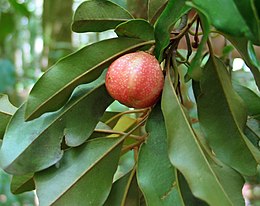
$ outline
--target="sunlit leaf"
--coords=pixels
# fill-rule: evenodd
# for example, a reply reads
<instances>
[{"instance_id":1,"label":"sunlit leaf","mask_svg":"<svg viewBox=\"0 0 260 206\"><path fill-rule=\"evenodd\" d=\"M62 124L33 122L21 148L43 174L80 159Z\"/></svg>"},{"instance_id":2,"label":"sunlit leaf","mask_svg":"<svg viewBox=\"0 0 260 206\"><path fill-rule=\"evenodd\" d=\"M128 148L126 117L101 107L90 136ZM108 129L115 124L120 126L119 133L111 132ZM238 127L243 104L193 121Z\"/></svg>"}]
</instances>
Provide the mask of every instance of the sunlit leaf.
<instances>
[{"instance_id":1,"label":"sunlit leaf","mask_svg":"<svg viewBox=\"0 0 260 206\"><path fill-rule=\"evenodd\" d=\"M7 95L1 94L0 95L0 138L1 140L4 135L4 133L7 125L9 121L15 112L16 112L17 108L15 107L9 102L8 97Z\"/></svg>"},{"instance_id":2,"label":"sunlit leaf","mask_svg":"<svg viewBox=\"0 0 260 206\"><path fill-rule=\"evenodd\" d=\"M68 103L59 111L52 113L48 113L34 120L27 122L24 119L25 106L24 105L16 112L11 121L5 134L3 144L0 151L0 162L2 167L8 172L12 174L24 174L41 170L46 168L56 163L62 157L61 142L65 132L65 139L69 145L76 146L80 145L89 138L102 115L105 110L113 100L108 94L105 88L104 83L95 85L94 82L89 85L83 85L78 88L77 89ZM96 101L100 101L98 107Z\"/></svg>"},{"instance_id":3,"label":"sunlit leaf","mask_svg":"<svg viewBox=\"0 0 260 206\"><path fill-rule=\"evenodd\" d=\"M236 0L232 0L228 1L224 0L213 1L209 0L193 0L192 3L198 8L209 18L211 23L215 28L224 33L237 37L245 37L251 40L256 44L260 45L260 29L259 18L257 15L253 6L252 0L244 1Z\"/></svg>"},{"instance_id":4,"label":"sunlit leaf","mask_svg":"<svg viewBox=\"0 0 260 206\"><path fill-rule=\"evenodd\" d=\"M73 23L72 26L72 30L76 32L99 32L114 28L119 24L133 18L130 13L129 14L126 10L110 1L104 0L90 0L88 1L84 1L77 9L74 15Z\"/></svg>"},{"instance_id":5,"label":"sunlit leaf","mask_svg":"<svg viewBox=\"0 0 260 206\"><path fill-rule=\"evenodd\" d=\"M175 168L172 166L168 156L167 139L166 131L163 116L160 107L159 103L153 110L149 117L146 125L146 129L149 135L147 140L141 147L138 158L137 173L138 184L144 195L147 205L155 205L166 206L174 204L179 205L183 205L180 198L175 177Z\"/></svg>"},{"instance_id":6,"label":"sunlit leaf","mask_svg":"<svg viewBox=\"0 0 260 206\"><path fill-rule=\"evenodd\" d=\"M162 98L162 109L164 117L168 139L168 151L171 163L183 174L194 196L205 201L210 205L218 205L221 201L221 205L245 205L241 194L243 180L237 172L226 166L221 163L216 164L213 160L206 155L191 127L177 96L173 86L171 82L171 78L168 71L167 73Z\"/></svg>"},{"instance_id":7,"label":"sunlit leaf","mask_svg":"<svg viewBox=\"0 0 260 206\"><path fill-rule=\"evenodd\" d=\"M112 185L113 175L116 170L122 145L122 138L102 138L90 141L79 147L73 148L66 151L60 162L54 166L35 175L35 181L37 189L37 195L41 205L62 205L60 206L69 205L103 205L110 191Z\"/></svg>"},{"instance_id":8,"label":"sunlit leaf","mask_svg":"<svg viewBox=\"0 0 260 206\"><path fill-rule=\"evenodd\" d=\"M234 91L228 73L224 64L216 57L210 57L203 71L203 75L200 82L200 93L195 96L197 96L198 112L200 123L206 135L207 140L218 158L224 162L237 170L242 174L249 176L255 174L256 172L257 161L259 161L259 154L252 154L254 146L249 143L243 134L243 130L245 126L247 117L246 109L241 99ZM243 151L243 156L241 157L241 151Z\"/></svg>"},{"instance_id":9,"label":"sunlit leaf","mask_svg":"<svg viewBox=\"0 0 260 206\"><path fill-rule=\"evenodd\" d=\"M117 26L115 30L118 36L123 37L128 37L140 39L145 40L153 40L154 38L154 30L153 26L146 21L141 19L133 19L135 20L130 20ZM141 31L143 32L140 32Z\"/></svg>"},{"instance_id":10,"label":"sunlit leaf","mask_svg":"<svg viewBox=\"0 0 260 206\"><path fill-rule=\"evenodd\" d=\"M14 194L19 194L24 192L31 191L35 189L35 186L33 178L34 174L32 173L30 173L25 175L19 176L14 176L12 177L11 186L11 192Z\"/></svg>"},{"instance_id":11,"label":"sunlit leaf","mask_svg":"<svg viewBox=\"0 0 260 206\"><path fill-rule=\"evenodd\" d=\"M58 62L45 73L37 82L32 89L28 98L28 101L26 105L26 119L31 120L49 111L54 111L63 106L70 96L74 88L80 84L90 82L96 79L102 72L114 59L123 54L137 49L145 45L148 45L154 42L145 42L139 39L127 38L116 38L114 39L104 40L85 47L78 51L64 58Z\"/></svg>"},{"instance_id":12,"label":"sunlit leaf","mask_svg":"<svg viewBox=\"0 0 260 206\"><path fill-rule=\"evenodd\" d=\"M190 7L185 5L185 0L170 0L160 16L157 21L155 25L155 37L156 43L155 52L156 56L159 61L162 61L163 56L163 52L170 42L170 33L173 26L181 17L183 15L190 9Z\"/></svg>"}]
</instances>

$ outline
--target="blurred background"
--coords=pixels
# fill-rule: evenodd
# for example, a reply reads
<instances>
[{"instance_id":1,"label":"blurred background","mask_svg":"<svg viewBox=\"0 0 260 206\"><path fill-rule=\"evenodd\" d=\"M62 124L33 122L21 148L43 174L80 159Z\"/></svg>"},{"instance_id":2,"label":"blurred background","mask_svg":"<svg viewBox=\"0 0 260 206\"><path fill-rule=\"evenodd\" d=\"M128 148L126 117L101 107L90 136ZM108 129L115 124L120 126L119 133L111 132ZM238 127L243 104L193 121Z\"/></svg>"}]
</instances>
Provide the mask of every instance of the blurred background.
<instances>
[{"instance_id":1,"label":"blurred background","mask_svg":"<svg viewBox=\"0 0 260 206\"><path fill-rule=\"evenodd\" d=\"M30 90L39 77L59 59L64 56L90 43L115 36L114 31L108 31L100 33L88 33L78 34L71 32L71 24L74 12L77 7L83 0L0 0L0 93L8 94L10 100L15 106L19 107L27 97ZM33 192L26 193L21 195L12 195L10 191L10 183L11 177L0 170L0 206L24 206L37 205L37 201ZM238 81L256 91L257 90L251 74L242 59L232 56L232 60L230 64L234 72L233 78L236 78ZM130 11L134 17L141 18L146 18L146 6L147 0L114 0L114 2L119 4ZM229 57L233 50L232 46L225 43L221 49L220 54L224 58Z\"/></svg>"}]
</instances>

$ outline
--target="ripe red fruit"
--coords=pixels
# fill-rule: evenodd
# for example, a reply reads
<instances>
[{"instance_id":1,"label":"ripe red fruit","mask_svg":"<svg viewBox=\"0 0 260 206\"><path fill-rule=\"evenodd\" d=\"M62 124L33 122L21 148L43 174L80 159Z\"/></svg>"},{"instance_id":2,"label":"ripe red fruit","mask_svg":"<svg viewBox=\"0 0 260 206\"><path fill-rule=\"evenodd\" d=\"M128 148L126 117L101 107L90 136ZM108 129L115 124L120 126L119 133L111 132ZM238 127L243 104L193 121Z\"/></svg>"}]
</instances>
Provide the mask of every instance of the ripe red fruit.
<instances>
[{"instance_id":1,"label":"ripe red fruit","mask_svg":"<svg viewBox=\"0 0 260 206\"><path fill-rule=\"evenodd\" d=\"M106 76L106 87L109 93L112 97L128 107L139 108L145 108L154 105L159 98L163 87L164 81L164 77L159 63L155 57L143 51L138 52L130 53L123 56L114 61L109 67Z\"/></svg>"}]
</instances>

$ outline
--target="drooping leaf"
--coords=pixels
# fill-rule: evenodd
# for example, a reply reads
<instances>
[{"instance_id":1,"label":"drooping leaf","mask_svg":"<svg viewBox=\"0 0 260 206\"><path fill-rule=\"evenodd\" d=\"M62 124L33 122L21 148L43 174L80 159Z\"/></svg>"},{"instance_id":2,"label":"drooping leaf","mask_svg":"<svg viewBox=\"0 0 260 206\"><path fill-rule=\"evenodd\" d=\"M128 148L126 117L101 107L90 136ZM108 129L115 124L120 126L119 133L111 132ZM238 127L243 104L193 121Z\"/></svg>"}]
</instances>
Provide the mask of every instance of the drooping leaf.
<instances>
[{"instance_id":1,"label":"drooping leaf","mask_svg":"<svg viewBox=\"0 0 260 206\"><path fill-rule=\"evenodd\" d=\"M149 136L147 140L141 147L138 158L137 173L137 177L138 183L144 195L147 205L155 205L166 206L175 204L178 205L183 205L180 198L175 177L175 168L172 166L168 156L167 143L167 138L164 120L160 107L160 104L157 104L150 115L146 125L146 129Z\"/></svg>"},{"instance_id":2,"label":"drooping leaf","mask_svg":"<svg viewBox=\"0 0 260 206\"><path fill-rule=\"evenodd\" d=\"M154 23L165 7L167 3L167 0L148 0L148 20L152 23Z\"/></svg>"},{"instance_id":3,"label":"drooping leaf","mask_svg":"<svg viewBox=\"0 0 260 206\"><path fill-rule=\"evenodd\" d=\"M60 108L68 99L74 88L80 84L90 82L96 79L102 72L114 59L123 54L137 49L147 44L151 44L154 42L145 42L139 39L127 38L116 38L114 39L104 40L85 47L78 51L64 58L58 62L45 73L37 82L30 93L26 107L26 114L25 116L28 121L38 117L44 113L50 111L54 111Z\"/></svg>"},{"instance_id":4,"label":"drooping leaf","mask_svg":"<svg viewBox=\"0 0 260 206\"><path fill-rule=\"evenodd\" d=\"M114 205L115 206L128 205L135 206L139 206L139 192L136 180L135 174L135 170L133 170L116 181L113 185L110 193L108 198L105 203L104 206L110 206Z\"/></svg>"},{"instance_id":5,"label":"drooping leaf","mask_svg":"<svg viewBox=\"0 0 260 206\"><path fill-rule=\"evenodd\" d=\"M249 39L255 43L255 44L260 45L260 41L259 18L256 14L254 10L252 0L247 1L233 0L228 1L224 0L213 1L209 0L193 0L192 3L204 13L209 19L212 25L217 29L222 32L236 37L245 37Z\"/></svg>"},{"instance_id":6,"label":"drooping leaf","mask_svg":"<svg viewBox=\"0 0 260 206\"><path fill-rule=\"evenodd\" d=\"M200 83L200 93L196 95L197 97L198 112L200 123L205 133L207 140L218 158L238 171L242 174L249 176L254 175L256 172L257 161L259 161L259 154L252 154L254 148L243 134L243 130L245 126L247 117L246 109L241 99L234 91L228 73L224 64L218 58L211 56L204 68L202 77ZM240 156L242 150L243 152L243 157Z\"/></svg>"},{"instance_id":7,"label":"drooping leaf","mask_svg":"<svg viewBox=\"0 0 260 206\"><path fill-rule=\"evenodd\" d=\"M32 173L30 173L25 175L19 176L14 176L12 177L11 186L11 192L14 194L19 194L24 192L31 191L35 189L35 186L33 178L34 174Z\"/></svg>"},{"instance_id":8,"label":"drooping leaf","mask_svg":"<svg viewBox=\"0 0 260 206\"><path fill-rule=\"evenodd\" d=\"M247 108L248 114L254 118L258 119L260 122L260 96L258 95L254 92L248 88L237 83L234 83L233 86L235 90L244 101L245 104Z\"/></svg>"},{"instance_id":9,"label":"drooping leaf","mask_svg":"<svg viewBox=\"0 0 260 206\"><path fill-rule=\"evenodd\" d=\"M209 205L216 206L221 202L221 205L245 205L241 193L243 180L237 172L221 163L217 164L205 154L198 139L192 129L176 94L168 71L167 73L162 98L162 109L164 117L168 139L168 151L171 163L183 174L194 196L208 203Z\"/></svg>"},{"instance_id":10,"label":"drooping leaf","mask_svg":"<svg viewBox=\"0 0 260 206\"><path fill-rule=\"evenodd\" d=\"M74 15L73 23L72 26L72 30L76 32L99 32L115 28L117 25L128 20L133 18L130 13L129 13L124 9L118 5L110 1L104 0L90 0L88 1L84 1L77 9Z\"/></svg>"},{"instance_id":11,"label":"drooping leaf","mask_svg":"<svg viewBox=\"0 0 260 206\"><path fill-rule=\"evenodd\" d=\"M155 38L156 42L155 53L156 56L159 61L162 61L163 56L163 52L170 42L170 33L173 26L190 8L190 7L185 4L185 0L170 0L162 13L155 24Z\"/></svg>"},{"instance_id":12,"label":"drooping leaf","mask_svg":"<svg viewBox=\"0 0 260 206\"><path fill-rule=\"evenodd\" d=\"M260 89L260 64L258 59L257 58L253 48L250 45L250 44L246 38L237 37L233 37L229 35L225 35L225 36L236 48L240 54L247 65L250 69L254 76L254 78L259 89Z\"/></svg>"},{"instance_id":13,"label":"drooping leaf","mask_svg":"<svg viewBox=\"0 0 260 206\"><path fill-rule=\"evenodd\" d=\"M110 191L112 184L113 176L117 166L122 145L122 138L102 138L98 139L92 140L81 146L70 149L64 153L63 157L57 165L36 174L35 177L35 181L37 189L37 195L39 199L40 205L94 205L103 205Z\"/></svg>"},{"instance_id":14,"label":"drooping leaf","mask_svg":"<svg viewBox=\"0 0 260 206\"><path fill-rule=\"evenodd\" d=\"M259 145L260 139L260 121L259 121L255 119L251 118L252 119L248 119L246 127L244 131L244 132L246 136L254 146L260 150L260 143Z\"/></svg>"},{"instance_id":15,"label":"drooping leaf","mask_svg":"<svg viewBox=\"0 0 260 206\"><path fill-rule=\"evenodd\" d=\"M1 94L0 95L0 139L2 139L4 135L5 130L8 123L15 112L16 112L17 108L15 107L9 102L8 97L7 95Z\"/></svg>"},{"instance_id":16,"label":"drooping leaf","mask_svg":"<svg viewBox=\"0 0 260 206\"><path fill-rule=\"evenodd\" d=\"M9 173L19 175L42 170L56 163L62 157L61 142L65 132L65 139L69 145L76 146L80 145L88 139L105 110L113 100L108 94L105 88L104 83L100 84L98 79L96 84L95 82L88 85L83 85L77 88L70 101L59 111L52 113L48 113L34 120L27 122L24 119L25 106L24 105L16 112L11 121L5 134L3 144L0 151L0 162L2 167ZM97 107L97 101L99 101L99 105Z\"/></svg>"},{"instance_id":17,"label":"drooping leaf","mask_svg":"<svg viewBox=\"0 0 260 206\"><path fill-rule=\"evenodd\" d=\"M140 39L149 41L154 39L154 30L153 26L146 21L141 19L133 19L135 20L130 20L117 26L115 30L115 31L119 37L127 37ZM140 32L141 31L143 32Z\"/></svg>"}]
</instances>

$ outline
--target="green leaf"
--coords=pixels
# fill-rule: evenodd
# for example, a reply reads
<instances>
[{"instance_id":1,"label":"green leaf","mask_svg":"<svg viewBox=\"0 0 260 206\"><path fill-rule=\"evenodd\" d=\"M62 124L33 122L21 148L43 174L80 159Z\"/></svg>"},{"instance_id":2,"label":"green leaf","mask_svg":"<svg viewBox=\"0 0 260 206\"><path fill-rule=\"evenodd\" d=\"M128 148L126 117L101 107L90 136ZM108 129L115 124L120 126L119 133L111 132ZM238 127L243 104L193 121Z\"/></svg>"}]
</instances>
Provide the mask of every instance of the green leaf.
<instances>
[{"instance_id":1,"label":"green leaf","mask_svg":"<svg viewBox=\"0 0 260 206\"><path fill-rule=\"evenodd\" d=\"M244 132L246 136L250 141L256 148L260 149L259 140L260 142L260 121L250 118L252 119L248 119L246 127L244 131Z\"/></svg>"},{"instance_id":2,"label":"green leaf","mask_svg":"<svg viewBox=\"0 0 260 206\"><path fill-rule=\"evenodd\" d=\"M94 206L103 204L108 196L112 185L113 175L116 170L122 145L122 138L101 138L90 141L79 147L70 149L64 153L62 160L55 166L41 172L35 174L35 180L37 191L37 195L41 205L92 205Z\"/></svg>"},{"instance_id":3,"label":"green leaf","mask_svg":"<svg viewBox=\"0 0 260 206\"><path fill-rule=\"evenodd\" d=\"M32 173L30 173L25 175L19 176L14 176L12 177L11 186L11 192L14 194L19 194L24 192L31 191L35 189L35 186L33 178L34 174Z\"/></svg>"},{"instance_id":4,"label":"green leaf","mask_svg":"<svg viewBox=\"0 0 260 206\"><path fill-rule=\"evenodd\" d=\"M128 20L133 18L130 13L129 13L124 9L116 4L110 1L102 0L89 0L91 1L86 1L81 4L77 9L75 13L72 26L72 30L76 32L99 32L115 28L117 25Z\"/></svg>"},{"instance_id":5,"label":"green leaf","mask_svg":"<svg viewBox=\"0 0 260 206\"><path fill-rule=\"evenodd\" d=\"M191 191L187 182L182 174L178 171L177 172L177 176L178 184L181 196L182 196L182 201L183 199L184 205L190 206L188 205L197 206L209 206L205 202L193 196L192 192Z\"/></svg>"},{"instance_id":6,"label":"green leaf","mask_svg":"<svg viewBox=\"0 0 260 206\"><path fill-rule=\"evenodd\" d=\"M155 37L156 43L155 52L156 56L159 61L162 61L163 57L163 53L166 47L169 45L170 41L170 33L173 26L190 8L190 7L185 5L185 0L170 0L167 5L166 7L158 19L155 24Z\"/></svg>"},{"instance_id":7,"label":"green leaf","mask_svg":"<svg viewBox=\"0 0 260 206\"><path fill-rule=\"evenodd\" d=\"M44 113L50 111L54 111L63 106L70 96L74 88L80 84L90 82L96 79L110 63L124 53L136 50L145 45L153 44L153 41L145 42L138 39L122 38L116 38L112 39L101 41L85 47L78 51L64 58L58 62L45 73L37 82L32 89L28 98L28 101L26 105L26 114L25 116L28 121L38 117Z\"/></svg>"},{"instance_id":8,"label":"green leaf","mask_svg":"<svg viewBox=\"0 0 260 206\"><path fill-rule=\"evenodd\" d=\"M61 147L61 142L65 133L65 139L69 145L78 146L87 140L92 133L94 129L105 110L113 100L106 91L104 83L95 85L94 82L92 84L79 86L69 102L59 111L52 113L48 113L34 120L27 122L24 119L25 106L23 105L14 115L7 129L2 146L0 150L0 162L2 167L9 173L19 175L42 170L54 164L59 161L63 154ZM100 104L97 106L97 101Z\"/></svg>"},{"instance_id":9,"label":"green leaf","mask_svg":"<svg viewBox=\"0 0 260 206\"><path fill-rule=\"evenodd\" d=\"M146 21L141 19L133 19L135 20L130 20L117 26L115 30L116 34L120 37L127 37L140 39L145 40L153 40L154 38L154 30L153 26ZM141 31L143 32L140 32Z\"/></svg>"},{"instance_id":10,"label":"green leaf","mask_svg":"<svg viewBox=\"0 0 260 206\"><path fill-rule=\"evenodd\" d=\"M235 90L244 101L245 104L247 108L248 114L254 118L258 119L260 122L260 96L258 95L248 88L241 85L237 83L234 83L233 86Z\"/></svg>"},{"instance_id":11,"label":"green leaf","mask_svg":"<svg viewBox=\"0 0 260 206\"><path fill-rule=\"evenodd\" d=\"M236 47L236 48L241 55L243 59L247 65L250 69L253 74L254 78L259 89L260 89L260 64L258 59L257 58L253 48L252 47L252 46L248 41L246 38L234 37L227 35L224 36Z\"/></svg>"},{"instance_id":12,"label":"green leaf","mask_svg":"<svg viewBox=\"0 0 260 206\"><path fill-rule=\"evenodd\" d=\"M192 0L192 4L194 4L196 8L199 8L207 16L214 27L220 31L229 35L237 37L245 37L251 40L256 44L260 45L260 40L259 19L257 15L253 6L253 1L251 0L246 1L236 0L232 0L228 1L224 0L213 1L209 0Z\"/></svg>"},{"instance_id":13,"label":"green leaf","mask_svg":"<svg viewBox=\"0 0 260 206\"><path fill-rule=\"evenodd\" d=\"M11 118L16 111L18 109L12 105L9 101L8 96L3 94L0 94L0 139L2 139L4 135L6 127Z\"/></svg>"},{"instance_id":14,"label":"green leaf","mask_svg":"<svg viewBox=\"0 0 260 206\"><path fill-rule=\"evenodd\" d=\"M165 7L167 3L167 0L148 0L148 19L151 23L155 22L158 17L161 13Z\"/></svg>"},{"instance_id":15,"label":"green leaf","mask_svg":"<svg viewBox=\"0 0 260 206\"><path fill-rule=\"evenodd\" d=\"M228 73L224 64L217 58L212 56L208 61L203 71L203 75L200 82L200 94L197 94L198 115L200 123L205 133L209 144L218 158L244 175L248 176L255 175L257 163L255 159L259 160L259 154L253 154L251 153L254 147L243 134L243 130L245 126L247 117L246 109L241 99L234 91ZM243 158L241 158L241 151L243 151Z\"/></svg>"},{"instance_id":16,"label":"green leaf","mask_svg":"<svg viewBox=\"0 0 260 206\"><path fill-rule=\"evenodd\" d=\"M105 203L104 206L119 206L128 205L135 206L139 206L139 192L137 183L135 175L135 170L132 170L132 171L125 175L121 178L116 181L113 185L110 193L108 198Z\"/></svg>"},{"instance_id":17,"label":"green leaf","mask_svg":"<svg viewBox=\"0 0 260 206\"><path fill-rule=\"evenodd\" d=\"M175 168L172 166L168 156L167 143L167 138L164 120L160 107L160 104L157 104L150 115L146 125L146 130L149 135L146 142L142 145L139 152L137 170L137 177L138 183L144 195L147 205L155 205L166 206L174 204L178 205L182 205L177 186L175 175Z\"/></svg>"},{"instance_id":18,"label":"green leaf","mask_svg":"<svg viewBox=\"0 0 260 206\"><path fill-rule=\"evenodd\" d=\"M180 103L175 91L168 72L167 71L162 98L162 109L164 117L168 139L168 151L171 163L183 174L194 196L203 200L212 206L218 206L221 201L221 206L230 205L245 205L241 194L243 180L237 172L230 168L224 165L220 162L216 163L204 153L203 149L190 124Z\"/></svg>"}]
</instances>

